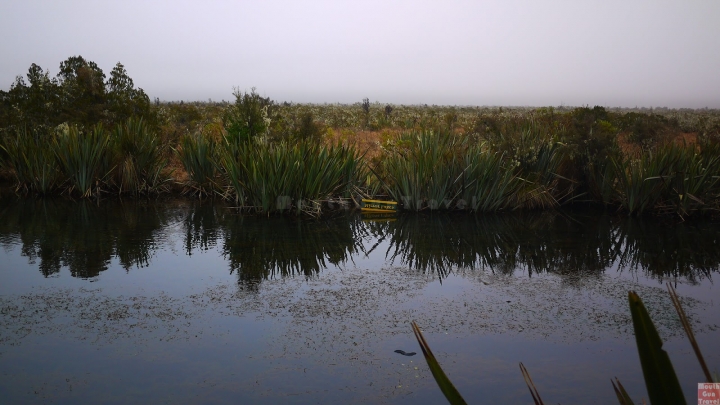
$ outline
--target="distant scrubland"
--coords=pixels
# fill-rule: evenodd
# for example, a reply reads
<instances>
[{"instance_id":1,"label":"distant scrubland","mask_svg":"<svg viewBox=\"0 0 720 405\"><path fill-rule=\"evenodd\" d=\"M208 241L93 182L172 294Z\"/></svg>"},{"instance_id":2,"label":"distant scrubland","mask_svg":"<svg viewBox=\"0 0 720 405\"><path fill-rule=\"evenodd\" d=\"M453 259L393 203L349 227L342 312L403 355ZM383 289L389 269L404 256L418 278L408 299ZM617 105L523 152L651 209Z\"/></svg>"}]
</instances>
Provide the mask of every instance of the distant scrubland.
<instances>
[{"instance_id":1,"label":"distant scrubland","mask_svg":"<svg viewBox=\"0 0 720 405\"><path fill-rule=\"evenodd\" d=\"M33 63L25 78L19 76L8 91L0 91L0 175L20 194L105 198L123 195L145 197L177 192L198 197L227 199L246 212L285 212L318 214L333 207L347 206L364 197L389 198L400 202L406 211L455 210L486 212L521 209L549 209L571 204L596 204L631 215L662 214L684 217L697 214L716 215L720 209L720 111L658 108L625 109L601 107L495 107L399 105L362 101L352 105L279 103L255 92L234 91L232 102L152 102L142 89L137 87L119 62L107 77L96 64L77 55L61 63L56 78Z\"/></svg>"}]
</instances>

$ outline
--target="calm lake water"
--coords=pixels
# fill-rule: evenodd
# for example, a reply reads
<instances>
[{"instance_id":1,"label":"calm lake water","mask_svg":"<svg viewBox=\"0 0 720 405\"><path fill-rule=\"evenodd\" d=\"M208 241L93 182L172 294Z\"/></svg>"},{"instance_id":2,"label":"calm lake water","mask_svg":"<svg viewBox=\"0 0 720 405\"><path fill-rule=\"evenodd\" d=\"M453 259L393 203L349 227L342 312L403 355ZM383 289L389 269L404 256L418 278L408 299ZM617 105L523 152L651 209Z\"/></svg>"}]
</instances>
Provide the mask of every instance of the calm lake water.
<instances>
[{"instance_id":1,"label":"calm lake water","mask_svg":"<svg viewBox=\"0 0 720 405\"><path fill-rule=\"evenodd\" d=\"M415 319L449 377L470 404L532 403L517 363L524 362L546 403L617 403L609 380L617 375L636 401L646 396L627 303L628 289L639 293L654 319L689 402L693 403L702 374L663 285L668 281L676 285L711 370L720 369L720 292L716 283L720 266L720 224L705 220L679 224L653 218L627 219L588 210L491 215L402 215L395 219L367 219L353 211L320 220L241 216L225 205L187 201L90 203L55 200L10 200L0 202L0 403L110 404L353 403L438 404L445 401L429 371L409 325ZM394 350L419 353L405 357Z\"/></svg>"}]
</instances>

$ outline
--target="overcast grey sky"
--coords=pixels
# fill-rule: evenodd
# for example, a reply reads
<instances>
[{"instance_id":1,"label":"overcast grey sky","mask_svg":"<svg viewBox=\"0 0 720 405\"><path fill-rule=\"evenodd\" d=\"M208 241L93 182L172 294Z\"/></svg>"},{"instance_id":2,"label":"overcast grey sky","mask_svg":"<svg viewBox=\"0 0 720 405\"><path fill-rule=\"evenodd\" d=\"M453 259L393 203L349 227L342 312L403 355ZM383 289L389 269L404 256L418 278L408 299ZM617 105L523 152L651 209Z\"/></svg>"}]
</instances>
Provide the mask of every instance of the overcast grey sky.
<instances>
[{"instance_id":1,"label":"overcast grey sky","mask_svg":"<svg viewBox=\"0 0 720 405\"><path fill-rule=\"evenodd\" d=\"M523 1L476 1L312 0L202 1L2 0L0 6L0 88L8 90L16 75L24 75L32 62L56 75L60 62L75 54L96 62L107 74L118 61L122 62L138 87L142 87L150 97L165 100L230 100L234 86L246 91L255 86L259 93L278 101L354 103L366 97L383 103L475 105L573 105L700 107L720 108L720 1L547 0Z\"/></svg>"}]
</instances>

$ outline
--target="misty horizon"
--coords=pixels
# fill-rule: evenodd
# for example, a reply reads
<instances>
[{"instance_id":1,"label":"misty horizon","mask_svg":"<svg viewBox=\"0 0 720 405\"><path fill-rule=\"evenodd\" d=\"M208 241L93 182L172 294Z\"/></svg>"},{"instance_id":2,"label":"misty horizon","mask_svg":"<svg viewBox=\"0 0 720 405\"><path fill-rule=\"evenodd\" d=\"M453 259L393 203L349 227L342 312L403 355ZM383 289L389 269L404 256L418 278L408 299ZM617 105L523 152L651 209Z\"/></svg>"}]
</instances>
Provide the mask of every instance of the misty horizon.
<instances>
[{"instance_id":1,"label":"misty horizon","mask_svg":"<svg viewBox=\"0 0 720 405\"><path fill-rule=\"evenodd\" d=\"M0 44L0 89L5 90L35 62L54 77L62 60L78 55L96 63L107 74L120 61L137 87L143 88L151 100L176 101L233 100L233 90L248 91L255 86L260 95L282 102L326 104L354 104L367 97L372 102L402 105L511 106L523 107L596 105L621 108L664 107L669 108L720 109L720 2L675 3L600 1L569 3L561 1L527 2L471 2L349 1L340 3L325 1L210 2L202 5L190 1L126 2L99 2L77 0L59 3L47 1L28 2L10 1L0 4L0 31L7 40Z\"/></svg>"}]
</instances>

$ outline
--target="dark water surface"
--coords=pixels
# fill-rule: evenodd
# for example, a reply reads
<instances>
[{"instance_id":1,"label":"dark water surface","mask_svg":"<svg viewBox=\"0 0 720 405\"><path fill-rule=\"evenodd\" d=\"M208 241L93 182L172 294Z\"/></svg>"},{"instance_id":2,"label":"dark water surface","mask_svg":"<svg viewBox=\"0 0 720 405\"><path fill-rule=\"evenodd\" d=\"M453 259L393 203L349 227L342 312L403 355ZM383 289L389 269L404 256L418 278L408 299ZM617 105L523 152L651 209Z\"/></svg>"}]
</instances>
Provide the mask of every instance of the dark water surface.
<instances>
[{"instance_id":1,"label":"dark water surface","mask_svg":"<svg viewBox=\"0 0 720 405\"><path fill-rule=\"evenodd\" d=\"M627 290L637 290L654 318L690 403L694 403L701 372L663 285L667 281L676 284L710 368L720 369L720 293L716 283L720 266L720 224L705 220L674 225L661 220L617 218L594 211L551 212L497 215L410 215L391 220L369 221L351 212L320 220L239 216L224 205L184 201L103 203L4 199L0 207L0 403L110 404L353 403L434 404L445 402L421 355L404 356L395 350L420 353L409 323L417 320L437 358L469 404L532 403L517 364L523 361L546 403L612 403L616 401L609 379L617 375L636 401L646 396L627 304Z\"/></svg>"}]
</instances>

